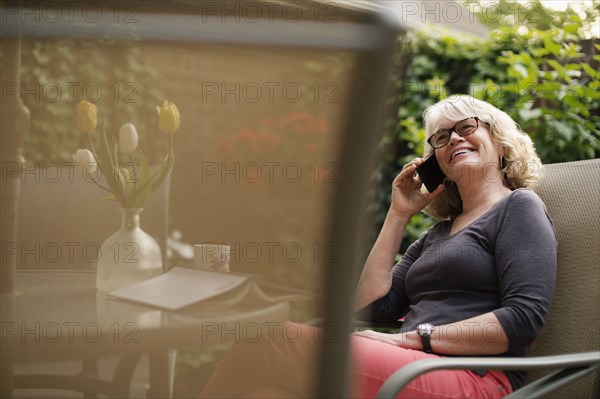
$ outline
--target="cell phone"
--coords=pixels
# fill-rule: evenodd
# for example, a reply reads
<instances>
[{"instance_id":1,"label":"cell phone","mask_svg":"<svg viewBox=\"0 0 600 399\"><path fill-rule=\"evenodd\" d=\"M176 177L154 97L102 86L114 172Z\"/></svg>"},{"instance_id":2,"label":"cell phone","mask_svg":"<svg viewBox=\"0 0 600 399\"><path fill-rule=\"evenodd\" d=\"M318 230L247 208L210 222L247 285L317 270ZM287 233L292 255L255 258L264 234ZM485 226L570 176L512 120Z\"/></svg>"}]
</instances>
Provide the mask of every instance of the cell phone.
<instances>
[{"instance_id":1,"label":"cell phone","mask_svg":"<svg viewBox=\"0 0 600 399\"><path fill-rule=\"evenodd\" d=\"M433 192L440 184L442 184L446 176L445 176L440 167L436 157L435 158L435 153L427 159L416 169L423 183L426 187L429 192Z\"/></svg>"}]
</instances>

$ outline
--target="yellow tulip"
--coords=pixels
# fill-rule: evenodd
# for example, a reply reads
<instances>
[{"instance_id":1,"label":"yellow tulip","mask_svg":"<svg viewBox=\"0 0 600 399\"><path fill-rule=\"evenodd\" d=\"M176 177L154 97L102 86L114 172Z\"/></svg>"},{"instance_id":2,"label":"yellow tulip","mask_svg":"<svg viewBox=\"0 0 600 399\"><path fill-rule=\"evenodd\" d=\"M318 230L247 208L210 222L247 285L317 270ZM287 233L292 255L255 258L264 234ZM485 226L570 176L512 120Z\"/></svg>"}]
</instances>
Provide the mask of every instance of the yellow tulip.
<instances>
[{"instance_id":1,"label":"yellow tulip","mask_svg":"<svg viewBox=\"0 0 600 399\"><path fill-rule=\"evenodd\" d=\"M159 115L159 129L166 133L172 134L177 131L180 125L180 115L176 105L165 100L162 105L156 107Z\"/></svg>"},{"instance_id":2,"label":"yellow tulip","mask_svg":"<svg viewBox=\"0 0 600 399\"><path fill-rule=\"evenodd\" d=\"M82 131L86 133L90 133L96 129L97 123L97 107L93 104L85 100L81 100L77 106L76 112L77 116L76 121L78 128Z\"/></svg>"}]
</instances>

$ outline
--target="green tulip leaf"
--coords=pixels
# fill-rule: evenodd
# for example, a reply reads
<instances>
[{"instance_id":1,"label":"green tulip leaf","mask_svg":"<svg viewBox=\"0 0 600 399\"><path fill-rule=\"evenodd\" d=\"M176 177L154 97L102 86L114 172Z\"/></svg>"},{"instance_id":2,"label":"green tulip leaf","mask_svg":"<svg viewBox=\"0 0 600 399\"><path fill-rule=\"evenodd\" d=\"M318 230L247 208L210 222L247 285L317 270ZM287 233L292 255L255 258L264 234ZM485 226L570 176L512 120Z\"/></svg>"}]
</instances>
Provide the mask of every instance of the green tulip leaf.
<instances>
[{"instance_id":1,"label":"green tulip leaf","mask_svg":"<svg viewBox=\"0 0 600 399\"><path fill-rule=\"evenodd\" d=\"M118 201L114 194L110 194L112 195L108 195L101 198L102 201Z\"/></svg>"}]
</instances>

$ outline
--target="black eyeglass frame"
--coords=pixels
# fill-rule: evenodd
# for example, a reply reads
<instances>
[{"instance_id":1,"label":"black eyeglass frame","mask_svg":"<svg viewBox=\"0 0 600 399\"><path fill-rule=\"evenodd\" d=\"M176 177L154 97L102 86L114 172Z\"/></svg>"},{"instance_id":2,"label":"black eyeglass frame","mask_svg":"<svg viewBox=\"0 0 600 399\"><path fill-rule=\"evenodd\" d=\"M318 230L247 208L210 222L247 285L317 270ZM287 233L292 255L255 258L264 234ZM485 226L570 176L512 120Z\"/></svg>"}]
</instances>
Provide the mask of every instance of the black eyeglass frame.
<instances>
[{"instance_id":1,"label":"black eyeglass frame","mask_svg":"<svg viewBox=\"0 0 600 399\"><path fill-rule=\"evenodd\" d=\"M438 149L443 147L449 143L452 132L456 132L459 136L464 137L474 133L479 127L479 121L489 126L489 123L482 120L476 116L472 116L474 117L469 117L459 121L452 127L448 129L440 129L431 136L427 141L429 145L435 149ZM457 131L456 128L458 125L473 118L476 122L476 126L474 130L466 134L462 134ZM448 131L448 141L441 145L436 147L432 144L432 140L435 136Z\"/></svg>"}]
</instances>

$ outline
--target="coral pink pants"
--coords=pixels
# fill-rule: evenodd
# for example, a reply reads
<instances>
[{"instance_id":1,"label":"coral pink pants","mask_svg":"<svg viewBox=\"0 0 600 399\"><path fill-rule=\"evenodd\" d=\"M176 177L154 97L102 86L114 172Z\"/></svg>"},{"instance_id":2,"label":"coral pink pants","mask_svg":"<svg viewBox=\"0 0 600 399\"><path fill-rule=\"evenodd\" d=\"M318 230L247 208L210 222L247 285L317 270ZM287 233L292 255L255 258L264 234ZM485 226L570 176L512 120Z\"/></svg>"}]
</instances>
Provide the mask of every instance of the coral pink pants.
<instances>
[{"instance_id":1,"label":"coral pink pants","mask_svg":"<svg viewBox=\"0 0 600 399\"><path fill-rule=\"evenodd\" d=\"M234 344L218 367L201 395L202 398L264 397L277 398L307 398L312 396L317 370L316 364L319 347L319 334L317 328L298 324L286 323L274 339L263 339L258 342L243 342ZM351 374L350 378L352 385L351 397L356 398L373 398L386 379L397 370L407 364L422 359L440 357L433 354L427 354L421 351L406 349L363 337L353 336L351 340L352 355ZM490 371L482 377L471 371L448 370L431 372L415 379L399 394L398 398L444 399L449 398L501 398L512 391L508 378L500 371ZM280 333L286 329L288 333Z\"/></svg>"}]
</instances>

